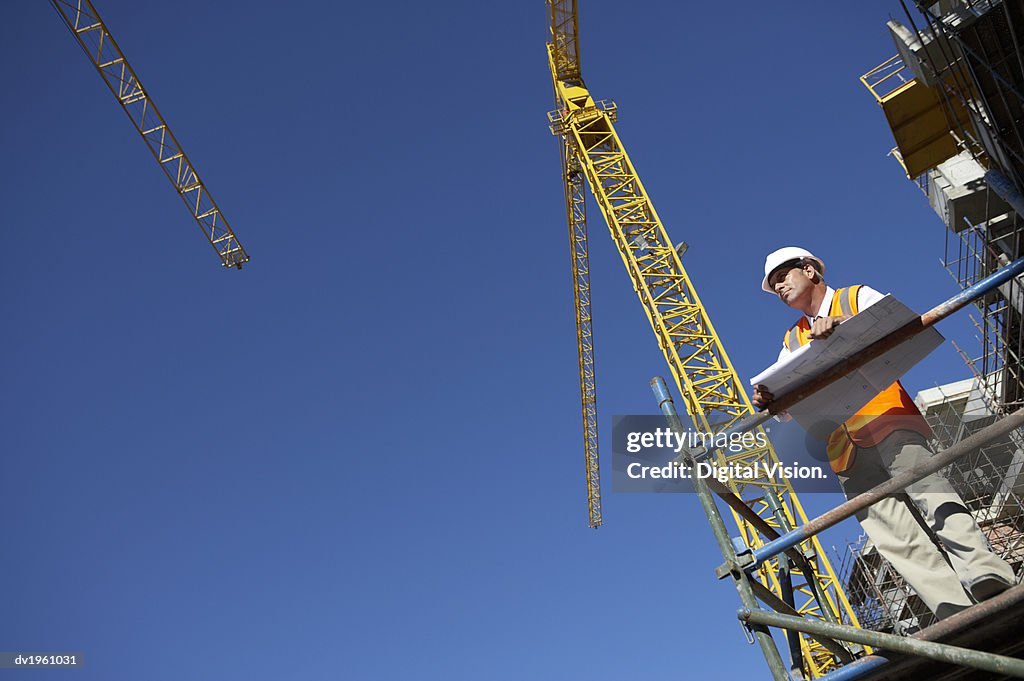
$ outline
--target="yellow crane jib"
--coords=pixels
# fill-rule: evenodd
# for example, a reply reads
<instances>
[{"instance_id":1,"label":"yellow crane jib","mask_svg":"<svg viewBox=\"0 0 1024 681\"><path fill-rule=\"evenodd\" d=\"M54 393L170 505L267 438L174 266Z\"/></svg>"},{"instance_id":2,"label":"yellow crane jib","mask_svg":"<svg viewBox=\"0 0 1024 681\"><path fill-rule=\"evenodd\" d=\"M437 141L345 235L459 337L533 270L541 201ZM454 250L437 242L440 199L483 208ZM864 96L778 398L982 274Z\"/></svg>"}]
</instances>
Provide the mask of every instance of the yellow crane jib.
<instances>
[{"instance_id":1,"label":"yellow crane jib","mask_svg":"<svg viewBox=\"0 0 1024 681\"><path fill-rule=\"evenodd\" d=\"M187 207L206 238L216 251L223 265L240 269L250 259L208 190L162 116L159 112L96 10L89 0L51 0L51 4L84 51L143 139L164 173Z\"/></svg>"}]
</instances>

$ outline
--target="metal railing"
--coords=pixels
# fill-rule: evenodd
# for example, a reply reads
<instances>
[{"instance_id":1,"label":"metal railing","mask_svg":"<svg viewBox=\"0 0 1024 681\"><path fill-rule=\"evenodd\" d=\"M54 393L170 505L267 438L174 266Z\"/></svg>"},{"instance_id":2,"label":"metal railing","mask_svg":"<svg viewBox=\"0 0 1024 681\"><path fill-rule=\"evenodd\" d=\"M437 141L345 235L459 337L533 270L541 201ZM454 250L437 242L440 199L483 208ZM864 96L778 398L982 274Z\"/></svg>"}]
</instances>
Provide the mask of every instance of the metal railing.
<instances>
[{"instance_id":1,"label":"metal railing","mask_svg":"<svg viewBox=\"0 0 1024 681\"><path fill-rule=\"evenodd\" d=\"M860 77L861 82L872 94L878 102L882 102L890 95L900 88L915 80L914 75L900 56L896 55L892 57L867 73Z\"/></svg>"},{"instance_id":2,"label":"metal railing","mask_svg":"<svg viewBox=\"0 0 1024 681\"><path fill-rule=\"evenodd\" d=\"M781 535L770 528L759 528L768 540L761 548L737 552L712 494L717 494L733 509L748 508L743 500L715 481L693 475L692 482L725 561L716 571L719 578L732 577L743 606L737 615L760 646L775 681L789 681L790 673L767 627L808 634L836 655L845 665L821 678L833 681L857 679L889 665L902 664L877 653L854 661L850 653L854 648L841 642L881 647L889 651L1024 678L1024 660L939 643L925 635L911 638L867 630L843 624L796 616L783 600L773 598L751 574L765 561L783 555L800 561L799 544L935 472L993 440L1024 426L1024 408L1000 419L918 465ZM773 401L770 410L744 417L725 432L729 435L750 430L881 355L1024 272L1024 257L1006 266L795 389ZM922 632L934 638L946 629L1024 600L1024 586L1018 586L980 605L976 605ZM657 377L650 383L669 426L679 434L686 432L664 379ZM679 463L691 466L715 453L711 450L683 451ZM758 605L758 597L777 612L765 610Z\"/></svg>"}]
</instances>

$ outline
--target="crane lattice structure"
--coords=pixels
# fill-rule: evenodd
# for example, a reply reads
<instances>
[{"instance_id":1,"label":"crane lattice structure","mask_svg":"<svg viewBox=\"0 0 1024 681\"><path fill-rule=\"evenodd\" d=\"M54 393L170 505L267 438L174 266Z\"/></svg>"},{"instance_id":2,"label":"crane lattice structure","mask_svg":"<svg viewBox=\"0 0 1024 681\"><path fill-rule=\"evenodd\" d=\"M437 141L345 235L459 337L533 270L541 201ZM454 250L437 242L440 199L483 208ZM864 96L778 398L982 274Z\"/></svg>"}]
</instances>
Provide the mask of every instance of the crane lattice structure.
<instances>
[{"instance_id":1,"label":"crane lattice structure","mask_svg":"<svg viewBox=\"0 0 1024 681\"><path fill-rule=\"evenodd\" d=\"M89 0L50 0L53 6L87 55L143 139L164 173L173 185L205 236L217 252L223 266L240 268L249 258L213 198L115 41L109 30Z\"/></svg>"},{"instance_id":2,"label":"crane lattice structure","mask_svg":"<svg viewBox=\"0 0 1024 681\"><path fill-rule=\"evenodd\" d=\"M549 114L550 130L561 139L561 156L574 280L588 498L591 527L601 523L597 438L596 398L584 177L589 185L645 311L696 429L706 433L722 431L753 411L749 398L673 245L615 129L617 110L613 102L593 100L580 74L577 0L547 0L550 22L549 60L557 109ZM791 568L796 594L795 611L828 622L858 623L818 539L814 536L800 547L808 560ZM808 520L789 480L762 476L758 479L730 482L728 487L770 526L783 531ZM799 641L807 677L820 677L838 665L835 654L805 635ZM770 444L720 458L719 463L751 467L763 473L779 460ZM780 562L770 560L761 567L758 578L763 586L781 599ZM753 550L765 543L756 525L733 509L742 541Z\"/></svg>"}]
</instances>

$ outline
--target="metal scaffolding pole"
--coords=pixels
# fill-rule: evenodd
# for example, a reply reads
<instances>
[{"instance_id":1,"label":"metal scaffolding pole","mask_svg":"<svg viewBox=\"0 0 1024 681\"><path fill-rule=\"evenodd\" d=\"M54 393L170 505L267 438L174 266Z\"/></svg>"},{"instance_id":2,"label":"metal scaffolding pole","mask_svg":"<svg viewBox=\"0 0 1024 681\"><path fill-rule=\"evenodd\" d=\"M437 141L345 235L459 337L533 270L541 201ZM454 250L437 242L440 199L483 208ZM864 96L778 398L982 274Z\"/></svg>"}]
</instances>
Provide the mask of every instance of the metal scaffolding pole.
<instances>
[{"instance_id":1,"label":"metal scaffolding pole","mask_svg":"<svg viewBox=\"0 0 1024 681\"><path fill-rule=\"evenodd\" d=\"M930 641L926 641L799 617L760 610L745 609L738 610L738 618L745 623L771 626L813 634L824 635L939 661L983 670L1024 679L1024 660L949 645Z\"/></svg>"},{"instance_id":2,"label":"metal scaffolding pole","mask_svg":"<svg viewBox=\"0 0 1024 681\"><path fill-rule=\"evenodd\" d=\"M723 556L728 560L736 561L736 554L732 542L706 480L696 477L693 481L698 497ZM779 681L791 681L786 666L768 629L763 626L753 626L752 631L761 648L774 680ZM664 380L658 376L650 382L663 413L674 431L681 435L686 432ZM757 603L748 575L739 571L734 571L735 585L741 601L746 608L757 608Z\"/></svg>"}]
</instances>

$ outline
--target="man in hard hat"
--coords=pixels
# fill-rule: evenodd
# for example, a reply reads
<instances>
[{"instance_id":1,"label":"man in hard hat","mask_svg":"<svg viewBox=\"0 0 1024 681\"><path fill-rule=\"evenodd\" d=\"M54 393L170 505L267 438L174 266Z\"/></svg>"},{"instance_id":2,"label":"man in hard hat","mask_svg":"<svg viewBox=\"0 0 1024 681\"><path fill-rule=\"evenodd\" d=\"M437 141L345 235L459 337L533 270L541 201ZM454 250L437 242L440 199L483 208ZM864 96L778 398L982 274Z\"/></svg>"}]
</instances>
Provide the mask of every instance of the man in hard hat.
<instances>
[{"instance_id":1,"label":"man in hard hat","mask_svg":"<svg viewBox=\"0 0 1024 681\"><path fill-rule=\"evenodd\" d=\"M995 554L964 503L945 478L934 474L908 487L906 493L887 497L856 516L879 552L892 564L940 619L1003 591L1016 582L1012 568ZM897 380L829 435L826 446L831 466L838 477L849 499L908 469L932 455L927 439L931 437L930 429L906 390ZM885 297L867 286L852 286L835 290L824 282L825 262L803 248L784 247L766 256L762 289L804 314L785 334L780 358L806 343L829 337L843 321ZM762 386L755 386L753 405L760 410L767 408L775 397ZM930 539L926 526L940 539L948 557L948 562Z\"/></svg>"}]
</instances>

